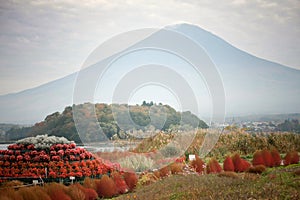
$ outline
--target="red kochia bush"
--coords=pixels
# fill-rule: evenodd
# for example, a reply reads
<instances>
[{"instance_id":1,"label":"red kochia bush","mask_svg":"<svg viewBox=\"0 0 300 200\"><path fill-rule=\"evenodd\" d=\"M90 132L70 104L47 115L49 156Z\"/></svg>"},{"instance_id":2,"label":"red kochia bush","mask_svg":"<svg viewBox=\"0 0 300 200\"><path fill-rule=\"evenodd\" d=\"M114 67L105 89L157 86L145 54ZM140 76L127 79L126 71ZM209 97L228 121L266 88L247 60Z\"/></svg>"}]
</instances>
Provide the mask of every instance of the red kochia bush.
<instances>
[{"instance_id":1,"label":"red kochia bush","mask_svg":"<svg viewBox=\"0 0 300 200\"><path fill-rule=\"evenodd\" d=\"M206 169L208 174L213 173L220 173L222 170L222 168L218 162L215 158L213 158L208 162L207 167Z\"/></svg>"},{"instance_id":2,"label":"red kochia bush","mask_svg":"<svg viewBox=\"0 0 300 200\"><path fill-rule=\"evenodd\" d=\"M163 177L161 178L166 177L171 174L171 172L169 168L169 166L166 166L162 168L159 170L160 177Z\"/></svg>"},{"instance_id":3,"label":"red kochia bush","mask_svg":"<svg viewBox=\"0 0 300 200\"><path fill-rule=\"evenodd\" d=\"M51 199L52 200L71 200L71 198L64 192L65 188L65 186L61 184L55 183L52 183L48 184L45 188L46 192L47 192Z\"/></svg>"},{"instance_id":4,"label":"red kochia bush","mask_svg":"<svg viewBox=\"0 0 300 200\"><path fill-rule=\"evenodd\" d=\"M271 154L273 159L274 166L280 166L281 162L281 158L279 153L277 149L274 148L271 150Z\"/></svg>"},{"instance_id":5,"label":"red kochia bush","mask_svg":"<svg viewBox=\"0 0 300 200\"><path fill-rule=\"evenodd\" d=\"M18 190L18 194L22 196L23 200L38 200L40 199L38 195L37 197L37 194L31 189L33 188L28 188L29 187L25 188L22 188Z\"/></svg>"},{"instance_id":6,"label":"red kochia bush","mask_svg":"<svg viewBox=\"0 0 300 200\"><path fill-rule=\"evenodd\" d=\"M251 166L248 170L249 173L253 173L260 174L266 170L266 169L265 165L257 165L255 166Z\"/></svg>"},{"instance_id":7,"label":"red kochia bush","mask_svg":"<svg viewBox=\"0 0 300 200\"><path fill-rule=\"evenodd\" d=\"M292 156L291 152L288 152L285 156L283 161L284 165L290 165L291 164L291 160Z\"/></svg>"},{"instance_id":8,"label":"red kochia bush","mask_svg":"<svg viewBox=\"0 0 300 200\"><path fill-rule=\"evenodd\" d=\"M291 154L291 164L298 164L299 162L299 156L297 151L292 151Z\"/></svg>"},{"instance_id":9,"label":"red kochia bush","mask_svg":"<svg viewBox=\"0 0 300 200\"><path fill-rule=\"evenodd\" d=\"M136 187L138 180L138 178L136 174L134 173L129 172L125 172L124 175L124 179L129 189L129 191L131 191Z\"/></svg>"},{"instance_id":10,"label":"red kochia bush","mask_svg":"<svg viewBox=\"0 0 300 200\"><path fill-rule=\"evenodd\" d=\"M264 161L266 167L273 167L274 165L274 163L272 155L269 150L265 149L261 151Z\"/></svg>"},{"instance_id":11,"label":"red kochia bush","mask_svg":"<svg viewBox=\"0 0 300 200\"><path fill-rule=\"evenodd\" d=\"M191 167L195 169L196 172L200 173L204 172L204 167L205 163L199 158L200 157L196 155L195 161L194 159L191 163Z\"/></svg>"},{"instance_id":12,"label":"red kochia bush","mask_svg":"<svg viewBox=\"0 0 300 200\"><path fill-rule=\"evenodd\" d=\"M121 176L119 172L113 172L112 175L111 175L115 183L117 188L117 192L120 194L123 194L127 192L128 191L128 187L125 181L122 176Z\"/></svg>"},{"instance_id":13,"label":"red kochia bush","mask_svg":"<svg viewBox=\"0 0 300 200\"><path fill-rule=\"evenodd\" d=\"M234 155L233 155L232 159L234 164L235 172L243 172L245 171L251 166L250 163L245 160L239 157L241 156L237 153Z\"/></svg>"},{"instance_id":14,"label":"red kochia bush","mask_svg":"<svg viewBox=\"0 0 300 200\"><path fill-rule=\"evenodd\" d=\"M224 171L234 171L234 164L231 157L229 156L227 156L224 161L223 166Z\"/></svg>"},{"instance_id":15,"label":"red kochia bush","mask_svg":"<svg viewBox=\"0 0 300 200\"><path fill-rule=\"evenodd\" d=\"M106 197L104 198L112 197L117 194L117 189L115 183L111 178L104 174L100 180L101 181L96 181L96 186L99 197Z\"/></svg>"},{"instance_id":16,"label":"red kochia bush","mask_svg":"<svg viewBox=\"0 0 300 200\"><path fill-rule=\"evenodd\" d=\"M260 165L265 165L264 159L261 151L257 151L253 154L253 158L252 162L253 166Z\"/></svg>"},{"instance_id":17,"label":"red kochia bush","mask_svg":"<svg viewBox=\"0 0 300 200\"><path fill-rule=\"evenodd\" d=\"M67 193L71 198L73 200L86 200L86 196L85 195L84 190L80 184L78 183L71 185L67 188Z\"/></svg>"},{"instance_id":18,"label":"red kochia bush","mask_svg":"<svg viewBox=\"0 0 300 200\"><path fill-rule=\"evenodd\" d=\"M94 189L88 188L85 187L78 183L74 183L76 184L70 186L69 189L73 186L75 186L83 192L84 196L84 198L79 192L77 195L75 191L71 191L71 192L70 194L70 190L69 193L72 198L73 199L80 200L78 199L91 200L96 200L98 198L98 194L97 193ZM77 197L75 196L76 194L77 196Z\"/></svg>"},{"instance_id":19,"label":"red kochia bush","mask_svg":"<svg viewBox=\"0 0 300 200\"><path fill-rule=\"evenodd\" d=\"M293 164L298 164L299 162L299 156L297 151L290 151L292 152L288 152L284 158L283 162L285 166L286 165Z\"/></svg>"},{"instance_id":20,"label":"red kochia bush","mask_svg":"<svg viewBox=\"0 0 300 200\"><path fill-rule=\"evenodd\" d=\"M93 189L89 188L85 188L85 192L86 200L95 200L99 197L98 196L97 192Z\"/></svg>"}]
</instances>

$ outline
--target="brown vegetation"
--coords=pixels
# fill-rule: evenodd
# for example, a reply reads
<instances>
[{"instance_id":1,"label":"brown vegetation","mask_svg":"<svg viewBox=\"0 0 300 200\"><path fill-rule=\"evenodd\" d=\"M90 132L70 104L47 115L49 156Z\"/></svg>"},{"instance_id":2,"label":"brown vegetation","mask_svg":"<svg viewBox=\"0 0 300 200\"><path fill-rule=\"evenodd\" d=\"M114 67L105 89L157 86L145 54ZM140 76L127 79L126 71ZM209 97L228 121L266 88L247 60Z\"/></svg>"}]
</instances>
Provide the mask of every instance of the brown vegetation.
<instances>
[{"instance_id":1,"label":"brown vegetation","mask_svg":"<svg viewBox=\"0 0 300 200\"><path fill-rule=\"evenodd\" d=\"M197 154L195 160L194 159L191 163L191 167L194 168L195 171L199 173L203 173L204 172L205 164L200 158Z\"/></svg>"},{"instance_id":2,"label":"brown vegetation","mask_svg":"<svg viewBox=\"0 0 300 200\"><path fill-rule=\"evenodd\" d=\"M257 165L255 166L251 166L248 170L249 174L250 173L260 174L266 170L266 169L265 165Z\"/></svg>"},{"instance_id":3,"label":"brown vegetation","mask_svg":"<svg viewBox=\"0 0 300 200\"><path fill-rule=\"evenodd\" d=\"M136 187L138 180L138 178L136 174L131 172L125 172L124 175L124 179L129 189L129 191L131 191Z\"/></svg>"},{"instance_id":4,"label":"brown vegetation","mask_svg":"<svg viewBox=\"0 0 300 200\"><path fill-rule=\"evenodd\" d=\"M109 176L105 175L103 175L101 179L96 181L96 186L99 197L106 197L104 198L112 197L117 194L117 189L114 181Z\"/></svg>"},{"instance_id":5,"label":"brown vegetation","mask_svg":"<svg viewBox=\"0 0 300 200\"><path fill-rule=\"evenodd\" d=\"M222 170L222 168L218 162L215 158L214 158L210 159L210 160L207 165L206 168L208 174L213 173L220 173Z\"/></svg>"}]
</instances>

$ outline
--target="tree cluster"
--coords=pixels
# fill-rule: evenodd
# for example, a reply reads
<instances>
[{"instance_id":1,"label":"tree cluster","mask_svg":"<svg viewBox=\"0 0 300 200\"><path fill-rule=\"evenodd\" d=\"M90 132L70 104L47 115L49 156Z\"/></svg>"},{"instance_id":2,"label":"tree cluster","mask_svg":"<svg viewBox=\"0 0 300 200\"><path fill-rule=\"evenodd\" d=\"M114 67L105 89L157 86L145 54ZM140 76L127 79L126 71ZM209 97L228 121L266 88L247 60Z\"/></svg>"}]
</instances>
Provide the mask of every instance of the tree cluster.
<instances>
[{"instance_id":1,"label":"tree cluster","mask_svg":"<svg viewBox=\"0 0 300 200\"><path fill-rule=\"evenodd\" d=\"M103 104L105 103L94 104L88 103L70 106L66 107L62 113L56 112L47 116L44 121L37 123L33 127L13 128L6 132L9 140L17 140L22 138L45 134L64 137L77 143L96 141L102 141L106 139L118 138L123 139L130 137L130 133L138 131L143 132L159 130L167 132L172 130L174 126L177 126L193 128L208 128L207 124L192 113L187 111L182 113L167 105L149 103L143 102L143 105L111 104ZM76 109L76 123L74 122L73 113ZM80 138L77 129L84 130L84 132L80 131Z\"/></svg>"}]
</instances>

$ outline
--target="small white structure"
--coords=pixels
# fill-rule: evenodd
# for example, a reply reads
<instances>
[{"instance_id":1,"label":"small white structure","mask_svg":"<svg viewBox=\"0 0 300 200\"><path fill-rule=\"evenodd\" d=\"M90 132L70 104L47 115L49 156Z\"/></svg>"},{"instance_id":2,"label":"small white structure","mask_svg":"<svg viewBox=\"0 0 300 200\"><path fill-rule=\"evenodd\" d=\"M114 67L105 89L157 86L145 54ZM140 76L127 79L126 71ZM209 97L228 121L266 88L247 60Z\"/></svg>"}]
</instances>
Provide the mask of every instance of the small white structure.
<instances>
[{"instance_id":1,"label":"small white structure","mask_svg":"<svg viewBox=\"0 0 300 200\"><path fill-rule=\"evenodd\" d=\"M33 185L37 185L38 184L38 180L34 180L32 181Z\"/></svg>"},{"instance_id":2,"label":"small white structure","mask_svg":"<svg viewBox=\"0 0 300 200\"><path fill-rule=\"evenodd\" d=\"M73 176L71 176L69 177L72 182L73 185L73 181L75 180L75 177Z\"/></svg>"},{"instance_id":3,"label":"small white structure","mask_svg":"<svg viewBox=\"0 0 300 200\"><path fill-rule=\"evenodd\" d=\"M189 157L189 161L192 161L196 159L195 155L194 154L190 154Z\"/></svg>"}]
</instances>

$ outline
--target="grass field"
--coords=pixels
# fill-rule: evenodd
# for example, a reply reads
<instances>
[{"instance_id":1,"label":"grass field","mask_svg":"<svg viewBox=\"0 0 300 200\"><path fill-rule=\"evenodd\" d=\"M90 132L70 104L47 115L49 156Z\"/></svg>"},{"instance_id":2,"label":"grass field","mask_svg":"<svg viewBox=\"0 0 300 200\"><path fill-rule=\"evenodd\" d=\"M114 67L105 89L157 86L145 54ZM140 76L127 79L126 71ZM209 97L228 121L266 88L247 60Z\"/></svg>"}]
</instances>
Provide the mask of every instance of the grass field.
<instances>
[{"instance_id":1,"label":"grass field","mask_svg":"<svg viewBox=\"0 0 300 200\"><path fill-rule=\"evenodd\" d=\"M189 174L191 175L175 175L159 180L154 183L144 186L137 187L133 193L125 194L114 199L122 200L129 199L159 199L173 200L177 199L180 200L184 199L188 200L209 199L270 199L293 199L297 200L300 199L300 164L284 167L270 168L261 175L248 173L241 173L237 174L232 172L228 173L201 175Z\"/></svg>"}]
</instances>

